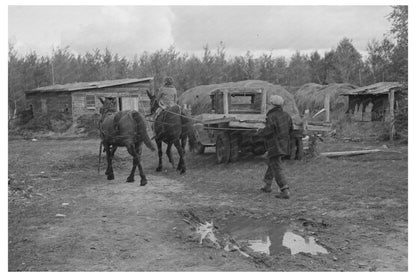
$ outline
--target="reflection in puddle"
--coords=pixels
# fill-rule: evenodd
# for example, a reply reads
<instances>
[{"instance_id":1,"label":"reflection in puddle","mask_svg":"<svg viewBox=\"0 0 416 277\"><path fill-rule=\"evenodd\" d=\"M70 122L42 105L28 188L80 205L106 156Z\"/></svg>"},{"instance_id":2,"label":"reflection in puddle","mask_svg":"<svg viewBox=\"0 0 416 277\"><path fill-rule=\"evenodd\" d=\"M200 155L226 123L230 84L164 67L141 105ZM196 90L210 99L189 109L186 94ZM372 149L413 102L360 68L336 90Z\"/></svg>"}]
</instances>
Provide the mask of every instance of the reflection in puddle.
<instances>
[{"instance_id":1,"label":"reflection in puddle","mask_svg":"<svg viewBox=\"0 0 416 277\"><path fill-rule=\"evenodd\" d=\"M270 255L270 249L271 243L270 238L268 235L265 240L249 240L248 243L249 243L248 247L255 252L261 253L265 254Z\"/></svg>"},{"instance_id":2,"label":"reflection in puddle","mask_svg":"<svg viewBox=\"0 0 416 277\"><path fill-rule=\"evenodd\" d=\"M305 253L309 253L315 256L318 252L319 253L327 254L328 252L325 248L321 246L316 243L314 238L310 237L306 240L302 237L291 232L286 232L284 235L282 245L290 249L291 250L291 254L294 255L301 252Z\"/></svg>"},{"instance_id":3,"label":"reflection in puddle","mask_svg":"<svg viewBox=\"0 0 416 277\"><path fill-rule=\"evenodd\" d=\"M268 255L268 256L290 251L292 255L302 252L314 255L320 253L327 254L328 252L325 248L317 244L313 237L309 237L305 240L302 236L297 235L290 231L288 231L289 227L287 224L276 224L263 219L256 219L240 216L229 218L227 221L222 223L220 228L221 232L217 233L218 239L214 233L214 226L213 221L197 224L196 231L200 236L199 243L202 244L204 239L213 243L216 248L222 248L226 251L237 251L246 257L250 256L252 252Z\"/></svg>"},{"instance_id":4,"label":"reflection in puddle","mask_svg":"<svg viewBox=\"0 0 416 277\"><path fill-rule=\"evenodd\" d=\"M202 244L203 239L208 239L218 247L220 247L220 246L216 237L213 232L213 230L214 226L212 220L211 223L207 222L204 224L198 224L196 227L196 232L201 235L200 240L200 242L198 243Z\"/></svg>"}]
</instances>

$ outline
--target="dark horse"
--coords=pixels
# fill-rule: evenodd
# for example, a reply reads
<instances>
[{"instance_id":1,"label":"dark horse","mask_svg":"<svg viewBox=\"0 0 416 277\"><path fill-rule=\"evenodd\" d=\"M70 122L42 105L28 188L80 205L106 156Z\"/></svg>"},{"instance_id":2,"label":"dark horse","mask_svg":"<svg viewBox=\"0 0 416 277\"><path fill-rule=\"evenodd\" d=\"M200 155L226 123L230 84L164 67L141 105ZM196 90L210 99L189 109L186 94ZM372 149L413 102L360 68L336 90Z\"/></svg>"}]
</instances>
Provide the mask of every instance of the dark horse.
<instances>
[{"instance_id":1,"label":"dark horse","mask_svg":"<svg viewBox=\"0 0 416 277\"><path fill-rule=\"evenodd\" d=\"M140 161L143 142L150 149L154 151L155 149L147 133L145 122L140 113L136 111L123 111L117 112L116 105L117 103L115 98L107 98L104 100L99 98L103 106L100 110L101 115L100 126L100 130L101 142L106 153L107 161L107 168L105 173L108 180L114 180L114 175L112 165L112 160L117 147L122 146L126 147L128 152L133 158L133 166L126 182L134 182L134 174L137 166L139 168L141 180L140 185L143 186L147 184L147 180L142 168Z\"/></svg>"},{"instance_id":2,"label":"dark horse","mask_svg":"<svg viewBox=\"0 0 416 277\"><path fill-rule=\"evenodd\" d=\"M173 144L178 152L180 159L177 168L178 171L182 174L186 172L186 168L184 156L185 156L185 148L187 138L189 143L189 149L192 153L196 145L196 134L192 124L192 120L179 106L175 105L175 106L163 110L155 120L154 128L155 138L158 150L159 163L156 171L162 171L162 142L167 143L167 148L166 153L172 166L174 167L174 162L172 157L171 148ZM156 96L147 91L147 93L151 101L150 103L151 109L151 114L154 114L159 106Z\"/></svg>"}]
</instances>

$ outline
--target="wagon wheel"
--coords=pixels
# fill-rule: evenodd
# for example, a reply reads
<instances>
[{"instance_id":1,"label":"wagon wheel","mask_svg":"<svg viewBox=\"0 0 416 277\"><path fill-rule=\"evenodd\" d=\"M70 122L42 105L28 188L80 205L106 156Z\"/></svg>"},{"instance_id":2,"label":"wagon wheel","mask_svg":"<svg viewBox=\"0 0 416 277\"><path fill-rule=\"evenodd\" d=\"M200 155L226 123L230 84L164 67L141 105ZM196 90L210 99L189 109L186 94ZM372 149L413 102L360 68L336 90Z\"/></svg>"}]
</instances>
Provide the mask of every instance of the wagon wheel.
<instances>
[{"instance_id":1,"label":"wagon wheel","mask_svg":"<svg viewBox=\"0 0 416 277\"><path fill-rule=\"evenodd\" d=\"M217 163L228 163L230 158L230 142L229 135L226 133L222 133L217 136L216 143L216 159Z\"/></svg>"},{"instance_id":2,"label":"wagon wheel","mask_svg":"<svg viewBox=\"0 0 416 277\"><path fill-rule=\"evenodd\" d=\"M263 155L266 151L266 147L265 149L264 143L258 142L254 144L252 149L252 153L255 155Z\"/></svg>"},{"instance_id":3,"label":"wagon wheel","mask_svg":"<svg viewBox=\"0 0 416 277\"><path fill-rule=\"evenodd\" d=\"M196 147L196 153L199 154L203 154L205 150L205 147L202 143L198 141Z\"/></svg>"},{"instance_id":4,"label":"wagon wheel","mask_svg":"<svg viewBox=\"0 0 416 277\"><path fill-rule=\"evenodd\" d=\"M239 148L238 137L236 135L232 135L230 141L230 162L236 162L238 160L239 154Z\"/></svg>"},{"instance_id":5,"label":"wagon wheel","mask_svg":"<svg viewBox=\"0 0 416 277\"><path fill-rule=\"evenodd\" d=\"M196 148L195 146L196 154L203 154L205 150L205 146L201 143L199 137L200 139L200 132L203 132L203 125L198 123L194 125L196 135L197 139Z\"/></svg>"}]
</instances>

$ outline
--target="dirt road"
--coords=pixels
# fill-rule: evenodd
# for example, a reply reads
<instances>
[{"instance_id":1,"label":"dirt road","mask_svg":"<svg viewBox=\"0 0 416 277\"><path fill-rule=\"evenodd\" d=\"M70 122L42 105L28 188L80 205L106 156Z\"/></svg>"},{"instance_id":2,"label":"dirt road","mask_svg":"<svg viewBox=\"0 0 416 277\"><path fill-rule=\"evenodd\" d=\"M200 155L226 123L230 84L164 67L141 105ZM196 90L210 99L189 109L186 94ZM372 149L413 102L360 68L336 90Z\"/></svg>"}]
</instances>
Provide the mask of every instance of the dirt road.
<instances>
[{"instance_id":1,"label":"dirt road","mask_svg":"<svg viewBox=\"0 0 416 277\"><path fill-rule=\"evenodd\" d=\"M258 191L264 167L264 158L247 157L234 164L216 165L212 153L201 156L187 154L188 173L180 176L165 162L165 171L158 173L153 172L157 162L155 153L144 152L143 163L149 182L147 186L140 188L138 175L135 183L125 183L131 164L130 158L124 149L116 153L114 181L107 181L103 173L96 174L98 143L95 139L71 141L9 141L9 271L315 271L350 271L407 270L407 148L396 147L397 154L374 154L356 159L317 159L312 162L286 162L285 166L294 196L288 201L274 199L273 194L263 194ZM279 244L273 231L283 227L305 238L312 237L329 253L316 255L305 253L291 254L288 248L279 246L273 255L253 255L246 257L238 251L228 252L213 245L206 239L200 244L200 237L195 231L195 225L189 224L189 213L202 222L212 221L215 227L214 232L221 239L234 226L244 226L241 220L252 220L268 226L272 244Z\"/></svg>"}]
</instances>

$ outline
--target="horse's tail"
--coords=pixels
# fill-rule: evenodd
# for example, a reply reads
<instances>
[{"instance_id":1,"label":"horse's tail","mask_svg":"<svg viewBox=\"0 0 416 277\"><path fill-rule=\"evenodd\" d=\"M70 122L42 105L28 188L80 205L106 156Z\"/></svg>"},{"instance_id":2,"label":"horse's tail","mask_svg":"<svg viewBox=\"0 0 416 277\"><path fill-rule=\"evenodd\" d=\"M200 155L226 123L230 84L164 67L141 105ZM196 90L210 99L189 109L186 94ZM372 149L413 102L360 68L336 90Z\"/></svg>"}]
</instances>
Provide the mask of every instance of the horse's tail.
<instances>
[{"instance_id":1,"label":"horse's tail","mask_svg":"<svg viewBox=\"0 0 416 277\"><path fill-rule=\"evenodd\" d=\"M150 149L155 152L155 148L149 136L148 135L146 125L142 116L137 111L133 111L132 113L132 117L135 121L137 125L138 129L138 136L140 136L143 140L144 144Z\"/></svg>"},{"instance_id":2,"label":"horse's tail","mask_svg":"<svg viewBox=\"0 0 416 277\"><path fill-rule=\"evenodd\" d=\"M186 136L188 139L189 145L189 149L192 153L196 147L197 143L196 131L193 125L193 121L186 112L182 110L181 113L182 117L182 121L185 127Z\"/></svg>"}]
</instances>

